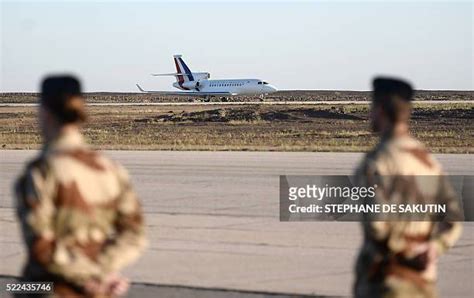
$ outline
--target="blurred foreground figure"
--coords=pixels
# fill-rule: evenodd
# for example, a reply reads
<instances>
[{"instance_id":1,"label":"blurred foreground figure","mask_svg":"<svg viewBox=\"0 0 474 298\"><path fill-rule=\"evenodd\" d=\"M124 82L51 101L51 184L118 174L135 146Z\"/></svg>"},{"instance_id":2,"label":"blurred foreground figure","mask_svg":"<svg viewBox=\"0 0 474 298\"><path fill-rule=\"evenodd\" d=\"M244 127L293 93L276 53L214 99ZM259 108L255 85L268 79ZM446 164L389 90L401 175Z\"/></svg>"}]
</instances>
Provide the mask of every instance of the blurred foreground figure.
<instances>
[{"instance_id":1,"label":"blurred foreground figure","mask_svg":"<svg viewBox=\"0 0 474 298\"><path fill-rule=\"evenodd\" d=\"M372 129L381 135L380 143L365 158L355 174L361 185L377 185L375 203L398 203L403 202L410 203L445 203L452 217L442 220L428 218L409 220L405 217L399 220L392 218L386 221L372 221L367 219L363 222L364 240L356 265L356 282L353 290L356 297L437 297L436 284L436 263L439 256L455 244L461 233L461 224L451 220L460 214L459 206L454 192L443 174L439 164L420 142L409 135L409 122L413 90L408 83L398 80L386 78L376 78L373 83L373 101L371 109Z\"/></svg>"},{"instance_id":2,"label":"blurred foreground figure","mask_svg":"<svg viewBox=\"0 0 474 298\"><path fill-rule=\"evenodd\" d=\"M38 156L28 165L16 184L17 204L17 211L27 249L27 262L23 272L23 281L54 281L54 297L113 297L125 294L128 289L128 281L119 274L120 270L138 258L145 245L144 227L141 209L124 168L100 154L89 149L80 132L80 125L86 118L79 82L73 76L48 77L43 83L39 113L39 123L45 144Z\"/></svg>"}]
</instances>

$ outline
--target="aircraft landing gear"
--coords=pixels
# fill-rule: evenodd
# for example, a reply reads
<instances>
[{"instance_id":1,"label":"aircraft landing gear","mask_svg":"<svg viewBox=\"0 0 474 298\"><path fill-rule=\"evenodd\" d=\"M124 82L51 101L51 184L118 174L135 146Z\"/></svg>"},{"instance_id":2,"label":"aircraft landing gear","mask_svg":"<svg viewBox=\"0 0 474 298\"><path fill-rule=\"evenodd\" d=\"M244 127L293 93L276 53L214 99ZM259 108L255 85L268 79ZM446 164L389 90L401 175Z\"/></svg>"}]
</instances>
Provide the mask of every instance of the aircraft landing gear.
<instances>
[{"instance_id":1,"label":"aircraft landing gear","mask_svg":"<svg viewBox=\"0 0 474 298\"><path fill-rule=\"evenodd\" d=\"M221 102L228 102L228 98L226 97L221 97Z\"/></svg>"}]
</instances>

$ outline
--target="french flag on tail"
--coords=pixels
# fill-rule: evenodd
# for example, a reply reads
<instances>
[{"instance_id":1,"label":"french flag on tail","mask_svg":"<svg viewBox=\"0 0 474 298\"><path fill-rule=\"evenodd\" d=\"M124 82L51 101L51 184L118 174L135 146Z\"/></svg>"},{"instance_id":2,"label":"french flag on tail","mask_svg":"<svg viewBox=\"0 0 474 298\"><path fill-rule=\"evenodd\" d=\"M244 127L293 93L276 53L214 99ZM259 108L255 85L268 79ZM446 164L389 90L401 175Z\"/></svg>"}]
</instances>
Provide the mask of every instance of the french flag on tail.
<instances>
[{"instance_id":1,"label":"french flag on tail","mask_svg":"<svg viewBox=\"0 0 474 298\"><path fill-rule=\"evenodd\" d=\"M180 84L180 85L185 82L190 81L194 81L194 78L192 73L189 68L185 63L182 58L182 55L175 55L173 56L177 72L177 79Z\"/></svg>"}]
</instances>

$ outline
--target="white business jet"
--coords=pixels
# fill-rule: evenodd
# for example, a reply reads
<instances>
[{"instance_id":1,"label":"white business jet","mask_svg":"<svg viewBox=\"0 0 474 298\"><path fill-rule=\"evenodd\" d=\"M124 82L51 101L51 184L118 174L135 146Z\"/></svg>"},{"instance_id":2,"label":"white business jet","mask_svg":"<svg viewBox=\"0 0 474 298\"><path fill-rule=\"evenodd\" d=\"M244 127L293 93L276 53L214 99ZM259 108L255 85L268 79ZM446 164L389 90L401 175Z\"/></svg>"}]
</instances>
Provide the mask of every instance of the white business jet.
<instances>
[{"instance_id":1,"label":"white business jet","mask_svg":"<svg viewBox=\"0 0 474 298\"><path fill-rule=\"evenodd\" d=\"M192 72L183 60L181 55L173 55L176 68L176 73L157 74L151 74L154 76L175 76L176 80L172 86L184 91L175 92L171 91L160 91L144 90L140 85L136 84L139 90L143 92L164 95L191 96L209 98L214 96L226 98L232 96L241 96L252 95L263 96L277 91L277 89L266 81L258 79L232 79L210 80L210 74L207 72Z\"/></svg>"}]
</instances>

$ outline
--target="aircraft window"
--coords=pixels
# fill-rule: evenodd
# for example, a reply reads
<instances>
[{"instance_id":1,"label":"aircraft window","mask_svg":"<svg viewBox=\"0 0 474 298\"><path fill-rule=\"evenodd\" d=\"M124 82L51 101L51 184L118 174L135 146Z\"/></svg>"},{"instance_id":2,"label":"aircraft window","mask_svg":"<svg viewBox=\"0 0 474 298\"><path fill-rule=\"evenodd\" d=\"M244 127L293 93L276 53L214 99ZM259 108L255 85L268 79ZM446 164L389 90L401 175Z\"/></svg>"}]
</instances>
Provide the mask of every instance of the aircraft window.
<instances>
[{"instance_id":1,"label":"aircraft window","mask_svg":"<svg viewBox=\"0 0 474 298\"><path fill-rule=\"evenodd\" d=\"M262 84L262 82L258 82L258 84Z\"/></svg>"},{"instance_id":2,"label":"aircraft window","mask_svg":"<svg viewBox=\"0 0 474 298\"><path fill-rule=\"evenodd\" d=\"M267 82L263 82L263 84L267 85L269 83Z\"/></svg>"}]
</instances>

